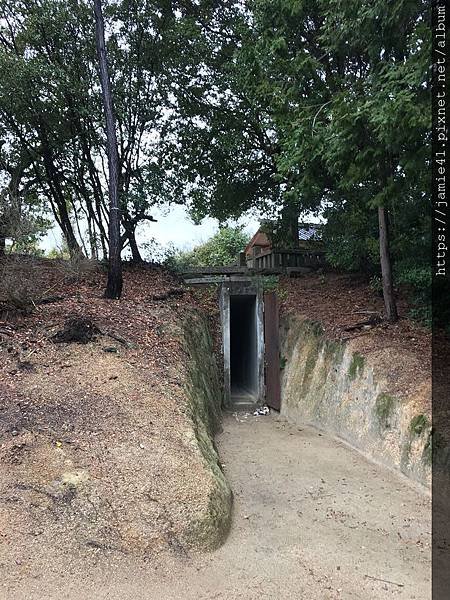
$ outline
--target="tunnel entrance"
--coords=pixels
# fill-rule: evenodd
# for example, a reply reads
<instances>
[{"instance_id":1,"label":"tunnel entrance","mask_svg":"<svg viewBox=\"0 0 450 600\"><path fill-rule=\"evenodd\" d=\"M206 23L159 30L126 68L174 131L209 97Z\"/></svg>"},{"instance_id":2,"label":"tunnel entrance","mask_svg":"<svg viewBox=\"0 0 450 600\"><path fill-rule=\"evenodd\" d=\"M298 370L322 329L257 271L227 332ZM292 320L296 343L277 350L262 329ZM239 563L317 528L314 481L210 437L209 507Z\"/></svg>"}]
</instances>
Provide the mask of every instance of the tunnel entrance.
<instances>
[{"instance_id":1,"label":"tunnel entrance","mask_svg":"<svg viewBox=\"0 0 450 600\"><path fill-rule=\"evenodd\" d=\"M250 404L256 402L258 395L258 359L256 300L256 295L238 295L230 297L230 366L231 400L232 404Z\"/></svg>"},{"instance_id":2,"label":"tunnel entrance","mask_svg":"<svg viewBox=\"0 0 450 600\"><path fill-rule=\"evenodd\" d=\"M221 284L220 299L224 368L224 406L231 409L250 410L264 401L264 318L263 295L259 280L236 276L228 278Z\"/></svg>"}]
</instances>

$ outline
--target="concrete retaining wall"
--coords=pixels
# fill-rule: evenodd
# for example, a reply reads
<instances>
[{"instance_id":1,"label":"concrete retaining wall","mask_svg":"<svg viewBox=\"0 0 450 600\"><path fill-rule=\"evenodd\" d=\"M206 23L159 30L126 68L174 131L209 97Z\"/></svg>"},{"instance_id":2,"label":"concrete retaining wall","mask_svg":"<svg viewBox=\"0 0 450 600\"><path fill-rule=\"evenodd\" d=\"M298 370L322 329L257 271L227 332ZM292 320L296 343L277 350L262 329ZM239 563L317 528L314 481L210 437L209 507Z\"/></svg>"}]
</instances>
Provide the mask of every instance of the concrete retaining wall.
<instances>
[{"instance_id":1,"label":"concrete retaining wall","mask_svg":"<svg viewBox=\"0 0 450 600\"><path fill-rule=\"evenodd\" d=\"M212 549L220 545L227 535L231 522L232 492L220 466L219 459L214 442L214 436L220 428L223 389L212 341L206 317L192 310L183 323L184 339L184 347L187 358L187 377L186 390L189 402L189 410L193 425L196 443L211 477L211 490L209 495L208 508L202 516L190 524L186 536L188 543L203 549Z\"/></svg>"},{"instance_id":2,"label":"concrete retaining wall","mask_svg":"<svg viewBox=\"0 0 450 600\"><path fill-rule=\"evenodd\" d=\"M400 471L410 478L429 486L431 475L431 425L429 415L419 411L414 398L400 399L390 395L388 383L374 368L369 357L359 354L350 343L344 343L328 340L324 335L320 324L289 314L281 320L282 400L281 412L288 420L298 423L311 424L342 438L377 461Z\"/></svg>"}]
</instances>

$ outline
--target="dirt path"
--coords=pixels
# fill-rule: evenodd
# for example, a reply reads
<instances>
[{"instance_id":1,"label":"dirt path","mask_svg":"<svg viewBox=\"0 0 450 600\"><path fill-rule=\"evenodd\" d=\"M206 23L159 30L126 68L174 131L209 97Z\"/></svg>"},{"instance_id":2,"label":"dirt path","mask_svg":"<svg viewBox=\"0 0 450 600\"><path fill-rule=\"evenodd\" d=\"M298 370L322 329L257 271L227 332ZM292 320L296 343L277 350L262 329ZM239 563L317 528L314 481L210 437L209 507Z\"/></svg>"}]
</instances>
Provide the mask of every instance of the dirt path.
<instances>
[{"instance_id":1,"label":"dirt path","mask_svg":"<svg viewBox=\"0 0 450 600\"><path fill-rule=\"evenodd\" d=\"M272 417L228 417L224 420L224 430L218 439L219 450L235 495L235 505L232 530L226 543L212 555L188 557L181 552L160 563L139 563L126 557L98 554L98 559L84 570L75 566L61 576L56 565L43 575L27 579L21 578L19 587L13 583L14 574L10 572L3 584L2 600L179 600L269 600L384 599L427 600L430 596L430 501L425 495L395 474L373 464L345 445L311 428L298 428Z\"/></svg>"}]
</instances>

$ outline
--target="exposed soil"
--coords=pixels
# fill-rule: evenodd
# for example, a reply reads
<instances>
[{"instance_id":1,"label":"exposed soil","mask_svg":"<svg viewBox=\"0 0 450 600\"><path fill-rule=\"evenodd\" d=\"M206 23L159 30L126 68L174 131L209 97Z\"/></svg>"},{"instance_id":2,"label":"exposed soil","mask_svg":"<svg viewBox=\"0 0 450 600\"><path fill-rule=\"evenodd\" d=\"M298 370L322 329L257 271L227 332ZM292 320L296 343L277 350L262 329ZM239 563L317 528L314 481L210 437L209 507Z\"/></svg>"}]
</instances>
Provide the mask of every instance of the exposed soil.
<instances>
[{"instance_id":1,"label":"exposed soil","mask_svg":"<svg viewBox=\"0 0 450 600\"><path fill-rule=\"evenodd\" d=\"M418 404L418 409L429 413L431 409L431 331L408 318L409 306L404 296L400 295L398 301L400 320L393 325L383 321L383 298L371 289L364 277L327 273L322 275L314 274L294 279L283 279L281 285L283 300L281 308L283 312L295 312L307 318L321 323L327 338L343 340L354 340L354 348L362 354L371 356L372 362L377 364L378 370L388 382L390 393L400 398L415 396Z\"/></svg>"},{"instance_id":2,"label":"exposed soil","mask_svg":"<svg viewBox=\"0 0 450 600\"><path fill-rule=\"evenodd\" d=\"M327 273L325 274L313 274L297 278L282 280L281 286L284 291L284 299L282 303L282 310L302 313L322 324L328 337L343 339L353 339L360 336L368 337L367 345L373 348L377 344L381 346L386 344L398 350L407 350L422 359L424 371L431 368L431 331L408 318L410 307L404 295L399 295L397 300L400 319L397 323L391 324L382 321L384 308L382 296L370 288L366 279L360 276ZM353 330L347 330L363 322L367 324ZM373 325L367 322L373 320Z\"/></svg>"},{"instance_id":3,"label":"exposed soil","mask_svg":"<svg viewBox=\"0 0 450 600\"><path fill-rule=\"evenodd\" d=\"M183 539L185 528L205 507L212 485L198 454L193 451L191 424L186 413L183 366L185 360L178 327L190 308L200 306L209 316L213 329L219 324L215 290L189 291L178 280L155 267L125 268L124 297L119 301L104 300L105 273L97 266L22 259L0 266L2 278L18 292L4 296L0 290L0 600L157 598L163 600L189 599L340 598L429 598L429 501L393 474L371 464L339 442L306 427L301 431L269 418L227 419L218 446L237 501L232 530L226 545L210 555L197 556ZM293 309L324 324L327 334L361 340L361 352L391 351L390 379L401 394L423 382L428 374L429 333L404 319L394 326L378 325L350 333L343 330L361 319L358 310L381 310L381 301L361 281L327 274L324 279L314 276L283 283L288 294L282 310ZM93 324L82 340L54 343L76 319ZM399 349L412 357L403 365L396 364L395 356Z\"/></svg>"},{"instance_id":4,"label":"exposed soil","mask_svg":"<svg viewBox=\"0 0 450 600\"><path fill-rule=\"evenodd\" d=\"M152 557L165 550L177 555L185 551L184 533L206 509L213 484L193 439L193 425L187 410L185 360L179 328L187 310L196 307L199 296L184 289L178 280L157 268L125 269L124 299L113 301L103 299L104 272L87 264L82 272L67 273L68 265L55 260L13 260L6 268L7 281L34 299L26 308L8 304L8 299L3 299L3 319L0 323L0 529L1 543L0 557L2 573L16 567L23 576L33 576L63 556L77 557L88 565L97 551L110 549ZM59 293L55 300L41 302L49 293ZM207 299L201 303L205 311L209 305ZM26 291L21 285L28 280Z\"/></svg>"},{"instance_id":5,"label":"exposed soil","mask_svg":"<svg viewBox=\"0 0 450 600\"><path fill-rule=\"evenodd\" d=\"M61 559L33 578L25 575L26 562L4 574L2 599L29 600L154 600L311 600L383 600L387 599L424 600L431 598L430 541L430 499L398 475L373 464L341 442L308 427L298 428L271 417L227 417L218 444L226 472L235 494L235 508L231 533L224 545L213 553L201 556L189 553L177 558L144 562L113 551L97 551L93 563L82 568L74 562L66 573L60 568Z\"/></svg>"}]
</instances>

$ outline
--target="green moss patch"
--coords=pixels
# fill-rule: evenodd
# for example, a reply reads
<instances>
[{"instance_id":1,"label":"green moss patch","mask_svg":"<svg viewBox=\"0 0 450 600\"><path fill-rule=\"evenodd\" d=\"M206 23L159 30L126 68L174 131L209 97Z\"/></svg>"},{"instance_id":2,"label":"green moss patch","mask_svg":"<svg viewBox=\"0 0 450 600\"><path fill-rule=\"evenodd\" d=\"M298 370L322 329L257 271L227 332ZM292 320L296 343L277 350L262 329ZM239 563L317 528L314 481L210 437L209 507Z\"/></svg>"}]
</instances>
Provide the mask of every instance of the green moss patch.
<instances>
[{"instance_id":1,"label":"green moss patch","mask_svg":"<svg viewBox=\"0 0 450 600\"><path fill-rule=\"evenodd\" d=\"M378 395L375 404L375 410L379 424L382 429L386 429L390 428L391 424L391 417L393 413L396 401L392 396L386 393L382 393Z\"/></svg>"},{"instance_id":2,"label":"green moss patch","mask_svg":"<svg viewBox=\"0 0 450 600\"><path fill-rule=\"evenodd\" d=\"M348 375L350 380L353 381L357 377L361 375L364 369L365 360L363 356L356 352L353 355L352 360L349 367Z\"/></svg>"},{"instance_id":3,"label":"green moss patch","mask_svg":"<svg viewBox=\"0 0 450 600\"><path fill-rule=\"evenodd\" d=\"M323 335L324 333L324 329L321 323L320 322L312 321L308 321L307 326L308 332L312 335L319 337Z\"/></svg>"},{"instance_id":4,"label":"green moss patch","mask_svg":"<svg viewBox=\"0 0 450 600\"><path fill-rule=\"evenodd\" d=\"M426 444L425 444L422 456L422 459L425 464L430 465L432 464L433 454L433 438L432 431L430 430Z\"/></svg>"},{"instance_id":5,"label":"green moss patch","mask_svg":"<svg viewBox=\"0 0 450 600\"><path fill-rule=\"evenodd\" d=\"M419 414L412 419L410 425L410 429L411 433L420 436L423 432L430 424L428 418L423 414Z\"/></svg>"},{"instance_id":6,"label":"green moss patch","mask_svg":"<svg viewBox=\"0 0 450 600\"><path fill-rule=\"evenodd\" d=\"M409 436L406 437L402 451L402 458L401 463L402 471L407 474L410 469L410 456L411 450L416 439L427 432L427 439L423 449L421 459L423 464L428 467L431 465L433 456L434 446L431 424L427 416L423 414L419 414L412 419L409 426Z\"/></svg>"},{"instance_id":7,"label":"green moss patch","mask_svg":"<svg viewBox=\"0 0 450 600\"><path fill-rule=\"evenodd\" d=\"M220 425L221 407L223 396L218 367L213 349L213 345L206 320L197 313L192 313L184 322L184 347L188 360L186 391L189 399L189 410L197 443L213 482L213 486L208 501L208 508L202 515L191 523L185 536L189 544L204 549L213 549L220 545L228 533L231 521L232 492L221 468L213 437Z\"/></svg>"},{"instance_id":8,"label":"green moss patch","mask_svg":"<svg viewBox=\"0 0 450 600\"><path fill-rule=\"evenodd\" d=\"M341 363L344 355L345 348L344 344L335 340L326 340L325 347L325 351L327 358L332 362L337 363Z\"/></svg>"}]
</instances>

